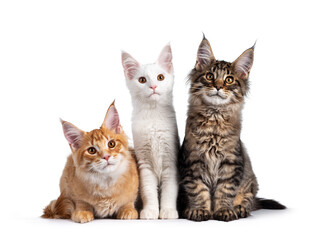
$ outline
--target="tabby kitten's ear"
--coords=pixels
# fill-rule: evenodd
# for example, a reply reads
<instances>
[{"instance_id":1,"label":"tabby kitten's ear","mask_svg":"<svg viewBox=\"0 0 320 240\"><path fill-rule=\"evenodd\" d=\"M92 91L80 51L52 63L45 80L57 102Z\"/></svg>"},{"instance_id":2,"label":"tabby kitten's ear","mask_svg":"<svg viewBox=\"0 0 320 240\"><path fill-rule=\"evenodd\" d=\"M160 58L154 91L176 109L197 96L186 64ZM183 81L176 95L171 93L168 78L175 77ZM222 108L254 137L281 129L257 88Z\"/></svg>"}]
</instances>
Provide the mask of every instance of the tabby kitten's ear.
<instances>
[{"instance_id":1,"label":"tabby kitten's ear","mask_svg":"<svg viewBox=\"0 0 320 240\"><path fill-rule=\"evenodd\" d=\"M102 126L103 127L112 131L115 131L115 133L120 134L122 129L120 124L119 115L117 110L115 106L115 101L113 101L113 102L110 106L108 110L103 123Z\"/></svg>"},{"instance_id":2,"label":"tabby kitten's ear","mask_svg":"<svg viewBox=\"0 0 320 240\"><path fill-rule=\"evenodd\" d=\"M140 67L140 65L138 61L134 59L131 55L126 52L122 51L122 63L124 70L125 75L128 80L132 80L135 76Z\"/></svg>"},{"instance_id":3,"label":"tabby kitten's ear","mask_svg":"<svg viewBox=\"0 0 320 240\"><path fill-rule=\"evenodd\" d=\"M254 46L248 49L241 54L232 64L233 71L237 74L240 79L248 79L251 68L253 64L254 54L254 50L255 44Z\"/></svg>"},{"instance_id":4,"label":"tabby kitten's ear","mask_svg":"<svg viewBox=\"0 0 320 240\"><path fill-rule=\"evenodd\" d=\"M157 61L158 64L165 69L168 73L172 73L173 69L172 62L172 53L170 44L167 44L162 50Z\"/></svg>"},{"instance_id":5,"label":"tabby kitten's ear","mask_svg":"<svg viewBox=\"0 0 320 240\"><path fill-rule=\"evenodd\" d=\"M81 145L82 140L84 135L86 133L72 124L68 122L61 119L60 119L63 129L64 134L70 146L73 150L76 149L78 149Z\"/></svg>"},{"instance_id":6,"label":"tabby kitten's ear","mask_svg":"<svg viewBox=\"0 0 320 240\"><path fill-rule=\"evenodd\" d=\"M196 65L195 67L197 71L202 71L204 67L205 67L215 61L216 61L209 42L203 35L203 39L199 46L197 54L197 58Z\"/></svg>"}]
</instances>

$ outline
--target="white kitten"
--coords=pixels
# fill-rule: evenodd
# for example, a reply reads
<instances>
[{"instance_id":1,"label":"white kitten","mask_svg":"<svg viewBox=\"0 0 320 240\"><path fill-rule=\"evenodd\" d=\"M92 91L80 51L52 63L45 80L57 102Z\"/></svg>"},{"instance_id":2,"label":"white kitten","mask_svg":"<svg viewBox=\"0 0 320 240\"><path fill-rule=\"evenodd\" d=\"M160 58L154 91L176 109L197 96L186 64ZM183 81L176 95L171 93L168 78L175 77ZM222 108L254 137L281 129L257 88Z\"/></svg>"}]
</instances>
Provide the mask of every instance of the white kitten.
<instances>
[{"instance_id":1,"label":"white kitten","mask_svg":"<svg viewBox=\"0 0 320 240\"><path fill-rule=\"evenodd\" d=\"M171 219L178 218L178 213L176 209L176 204L178 188L177 170L176 166L179 144L179 140L175 112L172 103L172 93L174 77L173 72L171 47L168 43L163 49L156 63L144 65L140 65L132 56L125 52L122 52L122 62L126 79L127 85L131 93L133 106L132 127L134 146L138 162L140 174L141 193L143 202L143 209L140 214L140 218L145 219ZM160 215L159 212L159 199L160 201Z\"/></svg>"}]
</instances>

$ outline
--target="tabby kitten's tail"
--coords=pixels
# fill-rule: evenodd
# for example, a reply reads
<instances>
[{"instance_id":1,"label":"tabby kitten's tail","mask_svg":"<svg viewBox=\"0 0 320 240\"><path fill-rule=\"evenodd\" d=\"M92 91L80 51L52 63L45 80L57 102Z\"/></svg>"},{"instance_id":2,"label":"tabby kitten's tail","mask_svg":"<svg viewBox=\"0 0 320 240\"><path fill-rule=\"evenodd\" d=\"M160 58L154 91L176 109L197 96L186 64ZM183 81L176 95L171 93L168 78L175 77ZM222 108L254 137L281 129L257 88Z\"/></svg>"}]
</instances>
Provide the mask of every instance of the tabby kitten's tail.
<instances>
[{"instance_id":1,"label":"tabby kitten's tail","mask_svg":"<svg viewBox=\"0 0 320 240\"><path fill-rule=\"evenodd\" d=\"M51 201L49 205L44 209L44 213L41 217L45 218L56 219L70 219L75 207L73 201L61 195L60 196L57 200L55 200Z\"/></svg>"},{"instance_id":2,"label":"tabby kitten's tail","mask_svg":"<svg viewBox=\"0 0 320 240\"><path fill-rule=\"evenodd\" d=\"M286 209L286 206L285 206L274 200L268 199L259 198L255 198L255 206L254 210L264 209L268 209L279 210Z\"/></svg>"}]
</instances>

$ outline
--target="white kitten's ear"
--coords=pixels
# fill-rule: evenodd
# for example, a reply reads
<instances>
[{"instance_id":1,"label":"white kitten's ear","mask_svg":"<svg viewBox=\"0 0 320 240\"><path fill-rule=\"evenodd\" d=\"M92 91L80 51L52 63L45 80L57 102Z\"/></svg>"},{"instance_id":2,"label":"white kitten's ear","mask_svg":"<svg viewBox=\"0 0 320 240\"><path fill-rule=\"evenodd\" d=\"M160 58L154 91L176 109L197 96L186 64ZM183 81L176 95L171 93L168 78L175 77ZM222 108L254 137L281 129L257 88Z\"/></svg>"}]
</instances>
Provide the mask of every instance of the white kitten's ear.
<instances>
[{"instance_id":1,"label":"white kitten's ear","mask_svg":"<svg viewBox=\"0 0 320 240\"><path fill-rule=\"evenodd\" d=\"M114 131L118 134L120 133L122 129L120 123L119 115L117 110L115 106L115 101L113 101L113 102L110 106L105 117L104 121L102 125L102 127L104 127L107 129Z\"/></svg>"},{"instance_id":2,"label":"white kitten's ear","mask_svg":"<svg viewBox=\"0 0 320 240\"><path fill-rule=\"evenodd\" d=\"M199 46L197 54L197 58L196 65L195 67L197 71L199 71L203 70L204 67L210 64L215 61L215 58L213 53L209 42L205 37L203 34L203 39Z\"/></svg>"},{"instance_id":3,"label":"white kitten's ear","mask_svg":"<svg viewBox=\"0 0 320 240\"><path fill-rule=\"evenodd\" d=\"M85 132L78 128L72 124L66 121L64 121L61 119L60 119L63 129L64 134L69 144L72 149L78 149L81 145Z\"/></svg>"},{"instance_id":4,"label":"white kitten's ear","mask_svg":"<svg viewBox=\"0 0 320 240\"><path fill-rule=\"evenodd\" d=\"M126 52L122 51L122 63L124 70L125 75L128 80L132 80L136 74L140 67L140 65L137 60L134 59L131 55Z\"/></svg>"},{"instance_id":5,"label":"white kitten's ear","mask_svg":"<svg viewBox=\"0 0 320 240\"><path fill-rule=\"evenodd\" d=\"M162 67L169 73L171 73L173 72L172 57L172 52L170 44L167 44L162 50L158 58L157 63Z\"/></svg>"},{"instance_id":6,"label":"white kitten's ear","mask_svg":"<svg viewBox=\"0 0 320 240\"><path fill-rule=\"evenodd\" d=\"M238 76L239 78L244 79L248 79L251 68L253 64L254 56L254 50L255 44L254 46L250 48L245 51L232 63L232 67L234 71Z\"/></svg>"}]
</instances>

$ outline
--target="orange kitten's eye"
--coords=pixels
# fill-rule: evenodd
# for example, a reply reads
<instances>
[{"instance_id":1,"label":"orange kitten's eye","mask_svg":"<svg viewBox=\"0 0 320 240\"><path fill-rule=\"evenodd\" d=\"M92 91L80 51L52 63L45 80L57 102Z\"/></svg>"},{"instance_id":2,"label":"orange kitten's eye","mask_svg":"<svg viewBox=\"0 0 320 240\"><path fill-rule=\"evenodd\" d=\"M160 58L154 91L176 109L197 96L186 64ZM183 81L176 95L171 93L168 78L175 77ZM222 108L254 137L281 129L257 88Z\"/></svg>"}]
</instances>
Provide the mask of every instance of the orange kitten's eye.
<instances>
[{"instance_id":1,"label":"orange kitten's eye","mask_svg":"<svg viewBox=\"0 0 320 240\"><path fill-rule=\"evenodd\" d=\"M230 76L226 78L225 81L227 84L232 84L234 81L233 77Z\"/></svg>"},{"instance_id":2,"label":"orange kitten's eye","mask_svg":"<svg viewBox=\"0 0 320 240\"><path fill-rule=\"evenodd\" d=\"M157 77L158 81L163 81L165 78L163 74L159 74Z\"/></svg>"},{"instance_id":3,"label":"orange kitten's eye","mask_svg":"<svg viewBox=\"0 0 320 240\"><path fill-rule=\"evenodd\" d=\"M90 154L94 154L98 151L93 147L89 147L91 148L87 148L89 149L87 150L89 153Z\"/></svg>"},{"instance_id":4,"label":"orange kitten's eye","mask_svg":"<svg viewBox=\"0 0 320 240\"><path fill-rule=\"evenodd\" d=\"M110 140L108 143L108 147L110 148L114 148L116 144L117 143L113 140Z\"/></svg>"},{"instance_id":5,"label":"orange kitten's eye","mask_svg":"<svg viewBox=\"0 0 320 240\"><path fill-rule=\"evenodd\" d=\"M207 73L206 75L206 79L209 80L213 80L214 76L212 73Z\"/></svg>"},{"instance_id":6,"label":"orange kitten's eye","mask_svg":"<svg viewBox=\"0 0 320 240\"><path fill-rule=\"evenodd\" d=\"M146 78L145 77L141 77L138 79L139 83L143 84L146 83Z\"/></svg>"}]
</instances>

